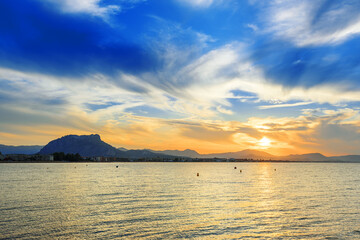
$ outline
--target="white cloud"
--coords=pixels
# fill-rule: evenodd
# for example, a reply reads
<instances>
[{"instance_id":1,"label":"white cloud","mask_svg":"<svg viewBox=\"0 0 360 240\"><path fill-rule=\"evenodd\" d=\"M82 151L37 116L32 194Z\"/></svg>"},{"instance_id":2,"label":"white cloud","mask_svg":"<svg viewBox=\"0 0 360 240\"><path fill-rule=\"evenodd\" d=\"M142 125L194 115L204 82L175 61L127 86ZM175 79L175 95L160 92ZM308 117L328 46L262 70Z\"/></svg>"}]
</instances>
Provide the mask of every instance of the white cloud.
<instances>
[{"instance_id":1,"label":"white cloud","mask_svg":"<svg viewBox=\"0 0 360 240\"><path fill-rule=\"evenodd\" d=\"M194 110L199 107L209 113L211 108L215 109L219 106L226 107L226 109L231 111L232 105L228 99L238 98L232 92L238 90L254 94L253 96L239 97L250 101L262 101L279 104L259 107L262 109L281 107L286 107L306 105L312 103L329 103L335 105L355 101L360 101L360 91L355 89L350 82L338 80L337 83L327 83L316 85L312 87L294 86L296 87L286 87L279 83L272 82L267 79L262 69L251 62L246 45L239 43L233 43L211 51L207 53L180 69L175 67L168 69L172 74L166 74L166 89L160 85L155 86L162 89L172 96L177 98L177 105L181 102L183 106L191 103ZM152 75L153 79L165 78L164 76ZM171 58L177 58L176 53L168 57ZM287 103L290 101L302 101L298 103ZM143 79L138 81L155 82Z\"/></svg>"},{"instance_id":2,"label":"white cloud","mask_svg":"<svg viewBox=\"0 0 360 240\"><path fill-rule=\"evenodd\" d=\"M259 30L258 26L254 24L247 24L246 26L256 32L257 31Z\"/></svg>"},{"instance_id":3,"label":"white cloud","mask_svg":"<svg viewBox=\"0 0 360 240\"><path fill-rule=\"evenodd\" d=\"M327 83L316 85L312 87L294 86L296 87L287 87L280 84L269 81L266 77L262 69L256 66L249 60L247 51L245 45L234 43L212 51L201 57L181 70L179 75L190 83L183 91L187 96L191 96L200 104L206 104L210 105L215 104L230 107L231 105L226 99L234 97L232 91L239 90L252 93L261 101L272 102L279 102L284 104L279 105L263 106L261 109L279 107L285 107L305 105L312 103L329 103L334 105L354 101L360 101L360 91L353 88L353 85L349 82L339 80L337 83ZM289 104L288 101L301 101L303 102Z\"/></svg>"},{"instance_id":4,"label":"white cloud","mask_svg":"<svg viewBox=\"0 0 360 240\"><path fill-rule=\"evenodd\" d=\"M268 105L259 106L259 109L270 109L274 108L291 107L300 106L312 104L312 102L297 102L299 103L284 104Z\"/></svg>"},{"instance_id":5,"label":"white cloud","mask_svg":"<svg viewBox=\"0 0 360 240\"><path fill-rule=\"evenodd\" d=\"M265 8L268 31L273 32L278 37L289 40L298 46L335 45L343 42L359 34L360 34L360 15L359 6L345 3L341 1L332 4L322 0L310 0L300 1L294 0L286 1L274 0L269 3L269 8Z\"/></svg>"},{"instance_id":6,"label":"white cloud","mask_svg":"<svg viewBox=\"0 0 360 240\"><path fill-rule=\"evenodd\" d=\"M223 106L219 106L216 108L218 112L229 115L233 115L234 114L233 111L230 110L222 107Z\"/></svg>"},{"instance_id":7,"label":"white cloud","mask_svg":"<svg viewBox=\"0 0 360 240\"><path fill-rule=\"evenodd\" d=\"M260 107L262 109L280 107L287 107L305 105L311 102L336 104L356 101L360 101L360 91L351 89L351 85L340 81L336 84L323 84L309 88L299 87L287 88L279 84L268 81L261 68L255 66L249 59L245 44L233 43L207 53L184 67L173 65L169 68L165 68L163 72L157 72L135 75L119 73L115 79L100 74L96 74L82 79L68 79L37 74L23 73L7 69L0 69L0 79L8 79L13 85L22 91L7 92L22 101L31 109L33 105L40 111L49 111L45 107L41 110L45 103L36 105L30 100L34 98L46 100L56 98L67 100L64 109L75 109L91 114L92 118L101 121L116 119L133 107L146 106L177 114L186 117L213 118L220 113L230 115L235 111L230 100L236 98L251 101L262 101L274 104ZM252 93L252 96L233 96L236 90ZM88 104L99 105L104 105L103 109L89 109ZM139 85L145 91L135 91ZM302 101L298 103L287 103L291 101ZM167 57L178 58L175 54Z\"/></svg>"},{"instance_id":8,"label":"white cloud","mask_svg":"<svg viewBox=\"0 0 360 240\"><path fill-rule=\"evenodd\" d=\"M71 13L85 13L90 14L96 16L105 17L109 14L115 12L121 11L121 9L120 5L112 5L100 6L100 4L101 0L64 0L60 1L54 0L46 0L61 5L63 11Z\"/></svg>"},{"instance_id":9,"label":"white cloud","mask_svg":"<svg viewBox=\"0 0 360 240\"><path fill-rule=\"evenodd\" d=\"M179 0L177 1L183 2L192 6L197 7L208 7L213 4L214 0Z\"/></svg>"}]
</instances>

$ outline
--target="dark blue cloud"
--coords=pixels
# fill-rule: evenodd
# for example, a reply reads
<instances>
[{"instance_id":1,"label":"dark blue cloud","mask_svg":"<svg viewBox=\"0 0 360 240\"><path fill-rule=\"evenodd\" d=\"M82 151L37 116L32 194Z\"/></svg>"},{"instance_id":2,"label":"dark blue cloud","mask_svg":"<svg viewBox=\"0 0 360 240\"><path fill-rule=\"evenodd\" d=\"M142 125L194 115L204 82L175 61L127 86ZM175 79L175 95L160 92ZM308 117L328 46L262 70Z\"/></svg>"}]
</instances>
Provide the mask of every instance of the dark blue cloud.
<instances>
[{"instance_id":1,"label":"dark blue cloud","mask_svg":"<svg viewBox=\"0 0 360 240\"><path fill-rule=\"evenodd\" d=\"M318 84L346 80L356 84L360 76L360 55L356 54L360 49L360 38L354 38L340 45L315 47L297 47L292 44L277 40L266 34L260 35L255 34L246 25L254 22L254 6L246 4L238 5L232 3L223 8L210 8L206 10L190 9L173 1L164 1L145 2L133 8L133 2L126 4L122 1L122 12L111 16L109 25L101 18L82 13L64 13L59 10L59 5L48 2L25 0L14 0L10 1L0 1L0 66L30 72L38 72L63 76L81 76L98 72L108 75L113 75L120 71L136 74L146 71L159 72L167 63L152 50L156 48L156 52L166 52L164 48L170 43L185 51L190 47L197 46L198 51L183 59L179 57L176 61L175 68L180 68L208 51L233 41L242 41L249 42L253 52L252 61L263 69L268 79L289 87L298 86L311 87ZM339 5L336 1L326 0L314 10L312 22L313 26L323 26L325 14ZM214 42L210 41L208 47L200 49L197 32L206 34L213 38ZM163 88L167 87L175 69L171 69L165 76L156 79ZM142 86L132 85L128 83L118 82L132 91L143 93L148 91ZM115 0L100 1L104 4L116 4ZM155 16L165 19L164 23L154 20ZM163 36L171 36L170 40L163 39ZM349 21L349 17L344 17L343 22ZM151 46L155 41L159 46ZM240 23L234 26L234 22ZM177 23L181 23L177 29ZM351 2L357 6L356 2Z\"/></svg>"},{"instance_id":2,"label":"dark blue cloud","mask_svg":"<svg viewBox=\"0 0 360 240\"><path fill-rule=\"evenodd\" d=\"M312 87L319 84L328 83L337 83L340 81L346 81L354 87L360 87L358 80L360 77L360 55L356 53L360 52L360 38L355 38L340 45L334 46L312 47L296 47L291 44L273 40L269 41L259 42L254 51L252 56L253 60L257 65L261 66L265 73L267 78L275 82L288 87L300 86L305 87Z\"/></svg>"},{"instance_id":3,"label":"dark blue cloud","mask_svg":"<svg viewBox=\"0 0 360 240\"><path fill-rule=\"evenodd\" d=\"M94 111L102 109L106 109L106 108L118 105L122 105L122 103L112 102L106 102L108 103L98 104L87 104L85 105L89 110Z\"/></svg>"},{"instance_id":4,"label":"dark blue cloud","mask_svg":"<svg viewBox=\"0 0 360 240\"><path fill-rule=\"evenodd\" d=\"M360 89L360 84L357 82L360 77L360 56L358 53L360 49L360 39L356 31L344 33L343 30L355 25L359 16L360 2L355 0L344 1L328 0L323 1L305 1L306 5L310 6L307 12L302 15L303 19L299 20L297 16L287 16L284 21L272 21L268 34L259 35L254 40L252 60L263 69L267 79L285 86L290 87L298 86L305 87L312 87L324 83L329 84L342 82L346 82L347 86L353 88ZM268 10L259 11L268 13L271 21L275 15L285 13L287 8L290 12L293 6L298 8L301 4L296 1L289 1L289 3L283 3L275 4L280 10L276 11L272 7L270 12L265 12Z\"/></svg>"},{"instance_id":5,"label":"dark blue cloud","mask_svg":"<svg viewBox=\"0 0 360 240\"><path fill-rule=\"evenodd\" d=\"M5 104L19 105L24 106L28 104L42 108L45 106L60 106L68 104L68 100L64 97L53 96L49 96L45 97L40 94L33 94L35 93L30 91L28 92L26 91L26 87L13 85L10 80L5 80L0 78L0 103Z\"/></svg>"},{"instance_id":6,"label":"dark blue cloud","mask_svg":"<svg viewBox=\"0 0 360 240\"><path fill-rule=\"evenodd\" d=\"M360 2L356 0L339 1L335 0L326 0L321 2L315 7L313 11L312 16L310 23L313 29L324 32L334 32L337 30L341 30L345 26L351 22L358 16L358 12L360 7ZM341 11L339 15L339 10L346 10L346 13L342 12Z\"/></svg>"},{"instance_id":7,"label":"dark blue cloud","mask_svg":"<svg viewBox=\"0 0 360 240\"><path fill-rule=\"evenodd\" d=\"M150 50L128 40L125 32L120 32L110 26L100 18L84 14L66 14L58 11L55 5L41 3L37 1L25 0L0 1L0 66L9 68L32 72L39 72L63 76L79 76L97 72L111 75L119 70L132 73L156 69L158 60Z\"/></svg>"}]
</instances>

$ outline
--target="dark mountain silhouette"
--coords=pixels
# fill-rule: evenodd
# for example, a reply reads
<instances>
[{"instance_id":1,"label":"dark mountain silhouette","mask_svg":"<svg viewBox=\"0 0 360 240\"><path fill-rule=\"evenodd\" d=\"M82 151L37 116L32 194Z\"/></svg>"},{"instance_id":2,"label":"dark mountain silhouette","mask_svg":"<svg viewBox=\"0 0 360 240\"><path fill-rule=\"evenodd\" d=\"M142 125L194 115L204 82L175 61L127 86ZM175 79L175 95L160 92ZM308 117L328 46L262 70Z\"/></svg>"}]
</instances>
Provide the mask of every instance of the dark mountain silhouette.
<instances>
[{"instance_id":1,"label":"dark mountain silhouette","mask_svg":"<svg viewBox=\"0 0 360 240\"><path fill-rule=\"evenodd\" d=\"M0 152L3 154L35 154L39 152L43 147L43 146L34 145L32 146L17 146L1 145L0 143Z\"/></svg>"},{"instance_id":2,"label":"dark mountain silhouette","mask_svg":"<svg viewBox=\"0 0 360 240\"><path fill-rule=\"evenodd\" d=\"M360 162L360 155L355 155L335 156L327 157L319 153L297 154L293 154L285 156L278 156L272 155L266 152L262 151L248 149L241 151L236 152L220 153L204 154L200 154L193 150L188 149L183 151L175 150L155 151L153 152L160 153L169 154L175 156L180 156L194 158L215 158L238 159L269 160L296 161L302 161L317 162L321 161L346 162Z\"/></svg>"},{"instance_id":3,"label":"dark mountain silhouette","mask_svg":"<svg viewBox=\"0 0 360 240\"><path fill-rule=\"evenodd\" d=\"M70 153L74 154L79 153L83 157L95 157L99 156L108 157L114 157L134 159L149 158L174 158L174 156L170 156L163 154L157 153L147 150L127 150L123 151L116 148L102 141L99 135L95 134L91 135L70 135L59 138L50 142L44 147L40 150L39 154L51 154L57 152L63 152L66 154Z\"/></svg>"},{"instance_id":4,"label":"dark mountain silhouette","mask_svg":"<svg viewBox=\"0 0 360 240\"><path fill-rule=\"evenodd\" d=\"M352 162L360 162L360 155L347 155L343 156L333 156L327 158L333 161L337 161Z\"/></svg>"},{"instance_id":5,"label":"dark mountain silhouette","mask_svg":"<svg viewBox=\"0 0 360 240\"><path fill-rule=\"evenodd\" d=\"M277 158L285 160L296 161L330 161L331 159L319 153L311 153L307 154L294 154L282 157L277 157Z\"/></svg>"},{"instance_id":6,"label":"dark mountain silhouette","mask_svg":"<svg viewBox=\"0 0 360 240\"><path fill-rule=\"evenodd\" d=\"M193 158L224 158L231 159L229 158L240 159L271 159L276 157L268 153L262 151L252 150L249 149L241 151L235 152L220 153L204 154L200 154L193 150L187 149L183 151L175 150L155 151L156 153L160 153L167 154L175 156L181 156Z\"/></svg>"},{"instance_id":7,"label":"dark mountain silhouette","mask_svg":"<svg viewBox=\"0 0 360 240\"><path fill-rule=\"evenodd\" d=\"M182 157L199 158L203 157L202 156L202 155L193 150L187 149L183 151L175 150L171 150L157 151L149 150L155 153L159 153L167 155L177 156Z\"/></svg>"},{"instance_id":8,"label":"dark mountain silhouette","mask_svg":"<svg viewBox=\"0 0 360 240\"><path fill-rule=\"evenodd\" d=\"M120 147L116 149L119 149L117 150L123 151L127 151L129 150L123 147Z\"/></svg>"},{"instance_id":9,"label":"dark mountain silhouette","mask_svg":"<svg viewBox=\"0 0 360 240\"><path fill-rule=\"evenodd\" d=\"M44 147L40 150L39 154L51 154L56 152L73 153L71 154L79 153L83 157L103 156L106 157L124 157L124 152L119 150L112 146L102 141L99 135L95 134L90 135L80 135L82 136L74 135L70 135L59 138L50 142Z\"/></svg>"},{"instance_id":10,"label":"dark mountain silhouette","mask_svg":"<svg viewBox=\"0 0 360 240\"><path fill-rule=\"evenodd\" d=\"M265 152L256 150L246 149L246 150L235 152L220 153L206 154L202 155L202 157L211 158L216 158L214 157L221 158L225 158L244 159L273 159L275 156Z\"/></svg>"},{"instance_id":11,"label":"dark mountain silhouette","mask_svg":"<svg viewBox=\"0 0 360 240\"><path fill-rule=\"evenodd\" d=\"M124 152L124 157L131 159L151 158L168 158L173 159L176 157L174 156L173 156L165 154L153 152L154 151L143 149L145 150L128 150Z\"/></svg>"},{"instance_id":12,"label":"dark mountain silhouette","mask_svg":"<svg viewBox=\"0 0 360 240\"><path fill-rule=\"evenodd\" d=\"M327 157L320 153L311 153L307 154L302 154L294 155L294 154L286 156L277 157L274 159L282 160L295 161L299 161L318 162L360 162L360 155L349 155L337 156L333 156Z\"/></svg>"}]
</instances>

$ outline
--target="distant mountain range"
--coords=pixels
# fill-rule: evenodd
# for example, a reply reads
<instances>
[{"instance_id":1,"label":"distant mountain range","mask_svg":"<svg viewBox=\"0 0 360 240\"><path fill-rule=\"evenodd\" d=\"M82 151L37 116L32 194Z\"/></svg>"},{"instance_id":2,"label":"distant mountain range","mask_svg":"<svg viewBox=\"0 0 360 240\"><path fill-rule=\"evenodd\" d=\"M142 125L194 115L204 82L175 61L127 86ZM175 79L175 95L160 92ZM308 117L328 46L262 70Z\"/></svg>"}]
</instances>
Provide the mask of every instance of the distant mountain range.
<instances>
[{"instance_id":1,"label":"distant mountain range","mask_svg":"<svg viewBox=\"0 0 360 240\"><path fill-rule=\"evenodd\" d=\"M241 151L235 152L220 153L206 154L200 154L193 150L187 149L183 151L175 150L155 151L153 152L177 156L183 156L193 158L212 158L241 159L272 159L276 156L274 156L268 153L262 151L252 150L249 149Z\"/></svg>"},{"instance_id":2,"label":"distant mountain range","mask_svg":"<svg viewBox=\"0 0 360 240\"><path fill-rule=\"evenodd\" d=\"M36 146L38 145L30 146L17 146L1 145L0 143L0 152L3 154L34 154L39 152L43 147L44 146Z\"/></svg>"},{"instance_id":3,"label":"distant mountain range","mask_svg":"<svg viewBox=\"0 0 360 240\"><path fill-rule=\"evenodd\" d=\"M242 151L221 153L205 154L200 154L194 150L188 149L183 151L175 150L156 151L147 149L139 150L130 150L123 148L116 148L101 140L100 136L96 133L91 135L68 135L49 142L46 146L12 146L0 145L0 151L4 154L35 154L37 153L47 155L55 152L74 153L72 154L78 153L84 157L93 157L97 156L127 158L131 159L152 158L172 159L179 158L202 158L239 159L266 160L299 161L327 161L334 162L338 161L351 162L360 162L360 155L351 155L327 157L319 153L315 153L283 156L275 156L263 151L253 150L247 149Z\"/></svg>"},{"instance_id":4,"label":"distant mountain range","mask_svg":"<svg viewBox=\"0 0 360 240\"><path fill-rule=\"evenodd\" d=\"M215 158L238 159L242 159L265 160L270 160L293 161L304 161L315 162L313 161L319 162L323 161L324 162L330 161L337 162L360 162L360 155L353 155L335 156L327 157L319 153L315 153L303 154L295 155L295 154L284 156L278 156L272 155L263 151L254 150L248 149L242 151L234 152L221 153L205 154L200 154L193 150L187 149L183 151L176 150L154 151L157 153L162 153L177 156L183 156L191 158Z\"/></svg>"},{"instance_id":5,"label":"distant mountain range","mask_svg":"<svg viewBox=\"0 0 360 240\"><path fill-rule=\"evenodd\" d=\"M183 151L176 150L172 150L158 151L148 150L156 153L157 153L169 155L181 157L197 158L201 158L202 156L202 155L193 150L187 149Z\"/></svg>"}]
</instances>

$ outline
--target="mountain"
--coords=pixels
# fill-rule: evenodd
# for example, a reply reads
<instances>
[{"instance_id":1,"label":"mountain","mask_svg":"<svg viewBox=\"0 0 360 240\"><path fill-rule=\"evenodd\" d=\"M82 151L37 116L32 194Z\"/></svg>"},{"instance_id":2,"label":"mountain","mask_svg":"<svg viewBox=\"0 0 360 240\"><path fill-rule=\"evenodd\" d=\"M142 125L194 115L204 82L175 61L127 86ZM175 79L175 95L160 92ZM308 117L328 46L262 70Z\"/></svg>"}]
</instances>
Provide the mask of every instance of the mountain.
<instances>
[{"instance_id":1,"label":"mountain","mask_svg":"<svg viewBox=\"0 0 360 240\"><path fill-rule=\"evenodd\" d=\"M78 153L83 157L103 156L106 157L124 157L124 152L119 150L112 146L102 141L98 134L93 134L91 135L80 135L82 136L74 135L68 135L52 141L47 144L46 146L41 149L39 153L44 155L49 154L56 152L73 153L73 154Z\"/></svg>"},{"instance_id":2,"label":"mountain","mask_svg":"<svg viewBox=\"0 0 360 240\"><path fill-rule=\"evenodd\" d=\"M265 152L256 150L246 149L246 150L235 152L220 153L206 154L202 155L202 158L225 158L244 159L252 159L256 160L257 159L273 159L276 157L275 156Z\"/></svg>"},{"instance_id":3,"label":"mountain","mask_svg":"<svg viewBox=\"0 0 360 240\"><path fill-rule=\"evenodd\" d=\"M193 150L187 149L183 151L175 150L169 150L159 151L155 151L149 150L155 153L159 153L167 155L177 156L182 157L197 158L201 158L202 156L202 155Z\"/></svg>"},{"instance_id":4,"label":"mountain","mask_svg":"<svg viewBox=\"0 0 360 240\"><path fill-rule=\"evenodd\" d=\"M272 159L276 157L268 153L262 151L252 150L249 149L241 151L235 152L220 153L204 154L199 154L199 153L195 151L190 149L187 149L183 151L176 150L154 151L152 152L159 153L175 156L178 156L194 158L221 158L248 159Z\"/></svg>"},{"instance_id":5,"label":"mountain","mask_svg":"<svg viewBox=\"0 0 360 240\"><path fill-rule=\"evenodd\" d=\"M332 161L329 158L319 153L310 153L308 154L299 154L301 155L296 154L296 155L294 154L282 157L277 157L282 160L297 161Z\"/></svg>"},{"instance_id":6,"label":"mountain","mask_svg":"<svg viewBox=\"0 0 360 240\"><path fill-rule=\"evenodd\" d=\"M347 155L343 156L335 156L329 157L327 158L333 160L331 161L336 161L353 162L360 162L360 155Z\"/></svg>"},{"instance_id":7,"label":"mountain","mask_svg":"<svg viewBox=\"0 0 360 240\"><path fill-rule=\"evenodd\" d=\"M319 153L308 153L310 154L291 155L279 157L275 158L281 160L297 161L301 161L318 162L325 162L323 161L330 162L360 162L360 155L353 155L335 156L327 157Z\"/></svg>"},{"instance_id":8,"label":"mountain","mask_svg":"<svg viewBox=\"0 0 360 240\"><path fill-rule=\"evenodd\" d=\"M0 152L3 154L35 154L39 152L43 147L43 146L34 145L32 146L17 146L1 145L0 143Z\"/></svg>"},{"instance_id":9,"label":"mountain","mask_svg":"<svg viewBox=\"0 0 360 240\"><path fill-rule=\"evenodd\" d=\"M155 153L151 151L147 150L129 150L122 148L117 149L114 147L102 141L99 135L95 134L91 135L68 135L52 141L42 148L39 153L44 155L49 154L56 152L73 153L71 154L79 153L83 157L94 157L98 156L109 157L116 157L133 159L150 158L175 158L174 156L170 156L163 154L159 153Z\"/></svg>"},{"instance_id":10,"label":"mountain","mask_svg":"<svg viewBox=\"0 0 360 240\"><path fill-rule=\"evenodd\" d=\"M145 150L128 150L124 152L124 157L126 158L133 159L150 158L169 158L174 159L175 157L176 156L172 156L160 153L154 152L153 151L144 149Z\"/></svg>"},{"instance_id":11,"label":"mountain","mask_svg":"<svg viewBox=\"0 0 360 240\"><path fill-rule=\"evenodd\" d=\"M129 150L123 147L120 147L116 149L119 149L117 150L123 151L127 151Z\"/></svg>"},{"instance_id":12,"label":"mountain","mask_svg":"<svg viewBox=\"0 0 360 240\"><path fill-rule=\"evenodd\" d=\"M278 156L272 155L266 152L262 151L247 149L242 151L234 152L220 153L204 154L200 154L193 150L188 149L183 151L176 150L154 151L150 150L151 152L166 154L174 156L180 156L192 158L215 158L238 159L269 160L296 161L302 161L317 162L321 161L338 162L360 162L360 155L353 155L337 156L327 157L319 153L297 154L293 154L285 156Z\"/></svg>"}]
</instances>

